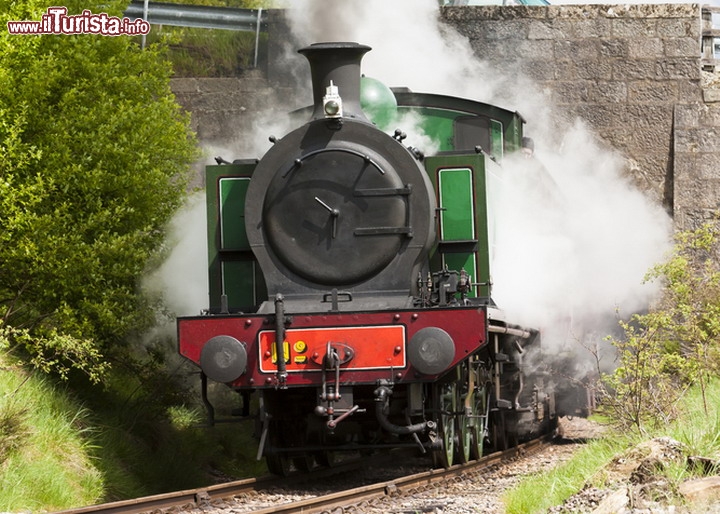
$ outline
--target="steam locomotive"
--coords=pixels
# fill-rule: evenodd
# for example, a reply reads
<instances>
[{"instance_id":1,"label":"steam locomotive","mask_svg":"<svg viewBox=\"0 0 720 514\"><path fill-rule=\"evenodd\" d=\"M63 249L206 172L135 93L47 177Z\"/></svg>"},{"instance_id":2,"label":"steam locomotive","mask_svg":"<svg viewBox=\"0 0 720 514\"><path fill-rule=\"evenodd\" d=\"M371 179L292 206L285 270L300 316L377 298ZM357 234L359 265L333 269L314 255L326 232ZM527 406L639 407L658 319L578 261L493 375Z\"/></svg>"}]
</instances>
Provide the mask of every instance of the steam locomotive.
<instances>
[{"instance_id":1,"label":"steam locomotive","mask_svg":"<svg viewBox=\"0 0 720 514\"><path fill-rule=\"evenodd\" d=\"M467 99L389 88L360 74L360 62L370 47L355 43L320 43L298 50L310 62L314 105L304 111L310 119L274 143L263 158L206 167L210 306L202 315L177 319L179 352L201 369L203 397L212 414L212 404L208 399L208 380L226 384L241 395L244 415L258 419L259 458L265 457L269 471L278 474L332 463L338 452L413 446L430 455L437 467L477 458L489 450L504 449L533 434L554 429L560 416L587 413L588 403L584 389L551 373L552 355L542 355L540 330L513 324L493 301L491 274L495 222L494 191L502 177L502 156L522 149L524 120L518 113ZM399 130L385 132L378 127L411 114L440 148L431 155L404 144L406 134Z\"/></svg>"}]
</instances>

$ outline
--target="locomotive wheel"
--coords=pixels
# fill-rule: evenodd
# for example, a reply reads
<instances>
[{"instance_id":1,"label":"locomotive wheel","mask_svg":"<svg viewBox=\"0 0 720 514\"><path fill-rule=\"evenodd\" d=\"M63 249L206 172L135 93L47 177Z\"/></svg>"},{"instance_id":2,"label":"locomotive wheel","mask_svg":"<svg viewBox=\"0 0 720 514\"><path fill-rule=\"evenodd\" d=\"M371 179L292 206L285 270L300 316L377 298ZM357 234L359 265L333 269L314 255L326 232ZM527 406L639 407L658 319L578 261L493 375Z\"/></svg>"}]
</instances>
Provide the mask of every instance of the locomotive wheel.
<instances>
[{"instance_id":1,"label":"locomotive wheel","mask_svg":"<svg viewBox=\"0 0 720 514\"><path fill-rule=\"evenodd\" d=\"M315 453L315 459L320 466L325 467L331 467L335 464L336 460L336 456L335 452L329 450L326 450Z\"/></svg>"},{"instance_id":2,"label":"locomotive wheel","mask_svg":"<svg viewBox=\"0 0 720 514\"><path fill-rule=\"evenodd\" d=\"M266 464L270 473L281 476L287 476L290 472L291 468L290 461L289 457L285 454L275 453L271 453L266 456Z\"/></svg>"},{"instance_id":3,"label":"locomotive wheel","mask_svg":"<svg viewBox=\"0 0 720 514\"><path fill-rule=\"evenodd\" d=\"M302 447L306 446L307 440L307 436L304 430L301 432L293 432L289 424L276 420L270 422L269 439L269 451L266 457L266 463L269 471L273 474L281 476L286 476L290 473L292 465L299 471L306 472L312 470L314 463L314 459L311 453L303 452ZM298 453L288 455L288 447L298 447ZM282 452L277 451L278 448L285 448Z\"/></svg>"},{"instance_id":4,"label":"locomotive wheel","mask_svg":"<svg viewBox=\"0 0 720 514\"><path fill-rule=\"evenodd\" d=\"M433 462L436 467L441 467L448 468L453 465L454 460L456 436L456 424L454 415L456 411L457 389L456 383L452 382L434 385L434 410L436 413L437 430L442 442L442 448L438 450L433 450Z\"/></svg>"},{"instance_id":5,"label":"locomotive wheel","mask_svg":"<svg viewBox=\"0 0 720 514\"><path fill-rule=\"evenodd\" d=\"M491 415L491 439L493 450L500 451L508 449L508 436L506 428L506 423L505 412L497 410Z\"/></svg>"},{"instance_id":6,"label":"locomotive wheel","mask_svg":"<svg viewBox=\"0 0 720 514\"><path fill-rule=\"evenodd\" d=\"M275 452L276 449L282 447L283 438L281 432L281 428L280 424L274 421L268 421L266 418L265 423L269 423L268 428L267 440L268 446L266 450L266 455L265 459L268 470L271 474L282 476L286 476L290 473L291 467L291 463L289 458L286 453Z\"/></svg>"},{"instance_id":7,"label":"locomotive wheel","mask_svg":"<svg viewBox=\"0 0 720 514\"><path fill-rule=\"evenodd\" d=\"M456 455L459 463L467 463L471 459L473 439L473 414L472 410L468 412L465 406L465 402L468 394L467 387L469 377L467 363L459 369L458 374L460 387L456 387L457 395L456 401L458 414L456 420L457 424L458 444Z\"/></svg>"},{"instance_id":8,"label":"locomotive wheel","mask_svg":"<svg viewBox=\"0 0 720 514\"><path fill-rule=\"evenodd\" d=\"M314 465L314 460L313 455L306 453L301 455L293 457L292 461L295 466L299 471L306 472L311 471Z\"/></svg>"},{"instance_id":9,"label":"locomotive wheel","mask_svg":"<svg viewBox=\"0 0 720 514\"><path fill-rule=\"evenodd\" d=\"M516 412L498 410L492 415L493 445L495 450L504 450L516 446L519 442L517 428L518 418Z\"/></svg>"},{"instance_id":10,"label":"locomotive wheel","mask_svg":"<svg viewBox=\"0 0 720 514\"><path fill-rule=\"evenodd\" d=\"M489 428L489 440L492 451L501 451L509 448L506 424L506 417L507 411L501 409L497 407L497 398L493 389L490 399L491 397L491 409L488 420Z\"/></svg>"},{"instance_id":11,"label":"locomotive wheel","mask_svg":"<svg viewBox=\"0 0 720 514\"><path fill-rule=\"evenodd\" d=\"M482 457L486 429L489 416L489 392L492 386L489 382L475 388L471 405L472 410L471 414L472 420L471 435L472 433L471 444L471 458L476 460Z\"/></svg>"}]
</instances>

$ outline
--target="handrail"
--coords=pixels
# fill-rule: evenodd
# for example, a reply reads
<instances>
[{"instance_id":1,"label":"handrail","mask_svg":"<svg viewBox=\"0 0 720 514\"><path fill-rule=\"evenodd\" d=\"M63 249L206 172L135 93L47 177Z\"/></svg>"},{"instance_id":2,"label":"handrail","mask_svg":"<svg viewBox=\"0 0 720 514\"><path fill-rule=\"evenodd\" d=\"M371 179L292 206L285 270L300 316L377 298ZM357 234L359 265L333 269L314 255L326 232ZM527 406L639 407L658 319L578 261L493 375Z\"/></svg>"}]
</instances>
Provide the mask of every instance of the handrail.
<instances>
[{"instance_id":1,"label":"handrail","mask_svg":"<svg viewBox=\"0 0 720 514\"><path fill-rule=\"evenodd\" d=\"M247 9L193 5L188 5L153 2L146 2L134 0L125 11L124 16L130 19L145 19L152 24L213 29L219 29L245 31L258 33L267 30L267 21L262 9ZM147 4L147 16L144 16L145 4Z\"/></svg>"},{"instance_id":2,"label":"handrail","mask_svg":"<svg viewBox=\"0 0 720 514\"><path fill-rule=\"evenodd\" d=\"M234 8L176 4L153 2L146 0L133 0L124 13L125 17L131 19L143 19L152 24L211 29L217 29L255 32L254 67L257 67L260 32L267 31L267 20L262 8L257 10ZM145 34L142 38L142 48L145 48Z\"/></svg>"}]
</instances>

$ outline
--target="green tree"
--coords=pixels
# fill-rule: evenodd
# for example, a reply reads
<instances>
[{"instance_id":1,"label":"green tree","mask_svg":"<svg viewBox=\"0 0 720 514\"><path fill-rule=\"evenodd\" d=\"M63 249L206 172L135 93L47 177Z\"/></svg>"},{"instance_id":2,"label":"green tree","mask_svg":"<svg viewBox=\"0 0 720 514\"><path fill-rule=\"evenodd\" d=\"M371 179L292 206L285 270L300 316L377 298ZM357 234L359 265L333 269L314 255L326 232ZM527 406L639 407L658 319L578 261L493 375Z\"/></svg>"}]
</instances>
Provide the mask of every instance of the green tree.
<instances>
[{"instance_id":1,"label":"green tree","mask_svg":"<svg viewBox=\"0 0 720 514\"><path fill-rule=\"evenodd\" d=\"M690 385L699 385L703 395L708 382L720 372L720 246L717 224L709 223L696 230L678 233L674 251L668 260L652 269L648 278L662 280L664 287L662 297L649 313L634 316L630 322L621 323L625 336L612 341L618 350L618 367L612 375L605 377L605 383L613 393L606 401L614 409L617 419L642 431L647 426L665 425L676 417L678 404Z\"/></svg>"},{"instance_id":2,"label":"green tree","mask_svg":"<svg viewBox=\"0 0 720 514\"><path fill-rule=\"evenodd\" d=\"M137 280L162 249L164 227L183 200L193 160L197 157L196 143L189 127L189 116L178 107L169 88L170 67L158 48L140 49L137 42L126 36L112 37L96 35L12 35L5 31L0 34L0 324L9 350L22 348L38 367L66 373L72 367L83 369L96 379L103 369L103 354L122 345L127 336L148 326L154 316L137 290ZM40 0L0 0L0 26L5 28L7 20L38 20L50 4ZM121 4L106 1L97 9L77 0L63 3L72 15L85 9L122 17Z\"/></svg>"}]
</instances>

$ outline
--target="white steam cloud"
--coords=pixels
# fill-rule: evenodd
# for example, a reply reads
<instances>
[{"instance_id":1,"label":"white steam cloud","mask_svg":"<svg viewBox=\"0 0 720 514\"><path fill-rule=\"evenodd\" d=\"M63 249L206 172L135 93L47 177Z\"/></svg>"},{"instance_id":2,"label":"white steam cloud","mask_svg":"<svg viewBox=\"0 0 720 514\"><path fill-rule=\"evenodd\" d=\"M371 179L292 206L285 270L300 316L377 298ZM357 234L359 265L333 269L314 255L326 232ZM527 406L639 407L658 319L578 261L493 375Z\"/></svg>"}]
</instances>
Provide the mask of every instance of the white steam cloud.
<instances>
[{"instance_id":1,"label":"white steam cloud","mask_svg":"<svg viewBox=\"0 0 720 514\"><path fill-rule=\"evenodd\" d=\"M287 12L295 38L302 45L331 41L353 41L370 46L374 49L363 58L363 69L367 74L382 81L391 86L407 86L414 90L446 94L456 94L478 99L488 98L489 94L487 76L491 75L487 65L471 57L467 41L450 28L440 24L437 0L402 0L390 2L379 0L354 0L338 2L334 0L301 0L292 2ZM484 76L484 80L475 80Z\"/></svg>"},{"instance_id":2,"label":"white steam cloud","mask_svg":"<svg viewBox=\"0 0 720 514\"><path fill-rule=\"evenodd\" d=\"M174 217L170 225L168 246L172 248L171 253L162 265L145 279L143 285L146 291L154 295L161 295L164 304L174 315L197 315L208 306L208 256L206 243L207 231L205 200L205 193L196 193L189 197L185 205Z\"/></svg>"},{"instance_id":3,"label":"white steam cloud","mask_svg":"<svg viewBox=\"0 0 720 514\"><path fill-rule=\"evenodd\" d=\"M657 292L659 285L642 283L646 272L665 257L669 247L670 222L667 214L621 176L622 164L620 157L599 146L579 122L568 132L562 152L556 153L538 151L536 160L514 155L503 162L502 173L501 199L498 203L496 248L493 272L495 300L511 317L531 326L542 326L557 317L570 318L577 331L598 329L597 323L612 318L616 310L621 317L644 309Z\"/></svg>"},{"instance_id":4,"label":"white steam cloud","mask_svg":"<svg viewBox=\"0 0 720 514\"><path fill-rule=\"evenodd\" d=\"M623 317L648 306L658 287L642 282L649 268L663 259L670 246L671 222L666 213L622 176L623 158L603 148L580 121L562 133L552 115L552 106L538 85L514 72L509 76L476 58L468 40L440 21L436 0L411 0L388 2L381 0L305 0L293 1L288 14L299 45L325 41L355 41L373 47L363 60L363 73L392 86L407 86L414 90L460 96L495 104L521 112L528 121L527 130L536 136L537 152L533 163L520 156L506 158L501 165L502 190L498 192L496 230L497 238L493 266L493 297L514 322L548 329L552 326L567 326L558 343L580 337L578 332L609 332L608 320L614 325L616 312ZM421 140L423 135L412 134L408 126L408 141ZM432 149L411 143L430 154Z\"/></svg>"}]
</instances>

